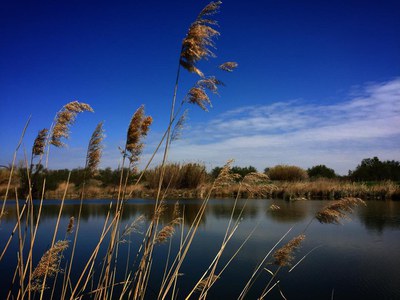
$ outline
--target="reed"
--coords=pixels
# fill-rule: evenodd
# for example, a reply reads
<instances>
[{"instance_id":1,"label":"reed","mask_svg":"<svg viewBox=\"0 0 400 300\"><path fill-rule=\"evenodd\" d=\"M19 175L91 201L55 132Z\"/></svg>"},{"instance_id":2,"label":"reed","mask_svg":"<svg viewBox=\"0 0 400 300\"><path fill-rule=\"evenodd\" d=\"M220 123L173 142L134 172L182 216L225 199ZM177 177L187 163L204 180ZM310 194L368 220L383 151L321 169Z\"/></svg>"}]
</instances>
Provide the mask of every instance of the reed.
<instances>
[{"instance_id":1,"label":"reed","mask_svg":"<svg viewBox=\"0 0 400 300\"><path fill-rule=\"evenodd\" d=\"M265 174L251 173L242 178L231 171L232 160L227 162L216 179L205 187L207 178L205 167L199 163L175 164L167 163L171 144L178 136L171 128L182 129L186 115L181 109L187 104L195 104L205 111L212 105L210 95L216 94L223 83L214 76L206 76L198 67L199 61L214 57L215 38L220 34L215 28L217 23L212 17L218 12L221 5L220 1L212 2L205 7L190 26L182 44L178 60L178 67L170 111L170 118L160 142L133 187L129 186L130 175L135 172L144 147L144 139L147 135L153 120L151 116L146 116L143 104L134 112L128 127L125 146L121 148L122 162L120 170L118 190L113 201L109 203L104 223L95 245L86 259L86 263L81 269L75 264L81 224L83 200L88 195L102 192L93 180L102 154L104 134L103 123L98 124L89 140L82 182L74 186L70 183L71 171L59 190L61 202L57 212L57 219L48 249L39 258L35 252L46 187L46 175L42 179L39 205L34 205L32 192L33 162L39 156L38 167L44 155L46 160L44 170L48 167L50 146L63 147L70 134L70 129L79 113L93 110L89 104L74 101L62 106L49 130L42 128L33 144L30 162L25 158L27 192L24 204L20 208L16 191L17 221L0 257L0 264L13 237L18 236L17 260L8 299L59 298L80 299L84 298L105 299L143 299L148 297L149 284L154 266L153 254L156 246L170 242L179 233L179 249L169 247L163 278L159 288L155 293L157 299L177 299L182 268L197 235L210 199L216 194L234 190L235 201L225 233L217 252L186 298L198 293L198 299L206 299L210 291L252 235L256 226L223 264L222 258L228 245L240 225L245 207L237 208L237 202L240 197L252 198L273 193L277 188ZM268 258L272 255L275 263L279 266L261 294L261 298L265 297L278 281L274 282L281 267L289 265L293 260L293 253L300 245L304 238L303 234L291 240L273 254L275 250L288 234L290 229L268 252L252 274L238 298L243 299L256 280ZM122 227L122 217L126 200L141 184L146 184L155 191L155 201L148 224L142 230L143 216L131 221L128 226ZM175 206L171 220L165 221L166 210L165 199L172 189L201 189L201 201L194 215L186 214ZM360 199L347 198L316 213L315 219L323 223L336 223L356 206L363 203ZM63 240L58 240L61 217L65 215L64 206L68 193L77 193L80 203L78 214L70 217ZM200 76L177 107L177 92L181 76L181 68ZM0 218L5 214L5 203L10 189L15 163L15 155L8 177ZM162 164L152 170L148 168L155 154L163 148ZM219 66L219 70L231 72L239 65L235 62L225 62ZM143 232L142 242L136 244L130 243L130 234L138 231ZM120 255L120 248L129 246L126 262ZM24 129L15 153L19 150L28 123ZM124 277L120 279L118 270L123 265ZM58 274L63 274L62 282L57 282ZM47 290L51 282L53 287L51 293ZM278 206L271 206L270 210L278 210ZM134 260L129 256L133 252ZM66 239L71 236L72 242ZM393 189L388 185L387 190Z\"/></svg>"}]
</instances>

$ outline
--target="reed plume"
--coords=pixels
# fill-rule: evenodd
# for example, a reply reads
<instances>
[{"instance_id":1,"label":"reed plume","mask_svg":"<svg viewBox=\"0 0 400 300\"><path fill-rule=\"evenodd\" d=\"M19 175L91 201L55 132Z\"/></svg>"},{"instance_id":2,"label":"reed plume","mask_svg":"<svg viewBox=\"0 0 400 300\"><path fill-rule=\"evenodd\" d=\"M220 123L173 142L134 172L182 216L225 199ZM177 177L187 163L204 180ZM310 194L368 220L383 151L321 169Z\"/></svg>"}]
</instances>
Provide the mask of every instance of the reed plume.
<instances>
[{"instance_id":1,"label":"reed plume","mask_svg":"<svg viewBox=\"0 0 400 300\"><path fill-rule=\"evenodd\" d=\"M165 242L174 234L175 230L173 226L171 225L166 225L159 231L155 239L155 243L163 243Z\"/></svg>"},{"instance_id":2,"label":"reed plume","mask_svg":"<svg viewBox=\"0 0 400 300\"><path fill-rule=\"evenodd\" d=\"M89 105L85 103L81 103L77 101L73 101L63 106L63 108L57 113L56 118L55 124L52 130L50 141L50 145L51 144L57 147L63 147L65 144L61 141L61 137L62 138L68 139L69 135L69 128L74 122L76 118L77 114L86 111L93 112L93 110Z\"/></svg>"},{"instance_id":3,"label":"reed plume","mask_svg":"<svg viewBox=\"0 0 400 300\"><path fill-rule=\"evenodd\" d=\"M238 63L236 62L226 62L222 64L219 67L219 69L224 70L222 71L232 72L238 67Z\"/></svg>"},{"instance_id":4,"label":"reed plume","mask_svg":"<svg viewBox=\"0 0 400 300\"><path fill-rule=\"evenodd\" d=\"M145 220L145 219L144 215L141 215L136 218L129 224L126 225L123 232L121 236L121 240L125 237L129 235L133 232L141 232L140 228L143 224Z\"/></svg>"},{"instance_id":5,"label":"reed plume","mask_svg":"<svg viewBox=\"0 0 400 300\"><path fill-rule=\"evenodd\" d=\"M195 104L202 108L203 110L208 111L207 106L208 105L212 108L212 104L210 99L206 92L206 89L210 90L213 93L218 94L218 85L225 85L221 81L212 76L207 78L203 78L197 81L195 85L190 89L185 99L188 103Z\"/></svg>"},{"instance_id":6,"label":"reed plume","mask_svg":"<svg viewBox=\"0 0 400 300\"><path fill-rule=\"evenodd\" d=\"M274 264L275 264L282 267L285 266L290 266L291 262L294 258L293 253L295 250L299 248L302 242L305 238L305 234L302 234L294 238L281 248L276 251L273 255L274 259L275 259Z\"/></svg>"},{"instance_id":7,"label":"reed plume","mask_svg":"<svg viewBox=\"0 0 400 300\"><path fill-rule=\"evenodd\" d=\"M231 167L234 160L230 160L224 165L215 181L215 186L216 188L230 185L235 184L237 180L241 178L239 174L231 172Z\"/></svg>"},{"instance_id":8,"label":"reed plume","mask_svg":"<svg viewBox=\"0 0 400 300\"><path fill-rule=\"evenodd\" d=\"M34 143L32 149L32 157L35 156L39 156L43 154L44 154L44 149L46 144L46 140L48 132L48 129L44 128L45 129L40 130L37 136L34 141Z\"/></svg>"},{"instance_id":9,"label":"reed plume","mask_svg":"<svg viewBox=\"0 0 400 300\"><path fill-rule=\"evenodd\" d=\"M175 125L171 135L171 142L177 140L181 137L182 131L187 120L187 118L188 110L185 110L181 117L180 117L178 121Z\"/></svg>"},{"instance_id":10,"label":"reed plume","mask_svg":"<svg viewBox=\"0 0 400 300\"><path fill-rule=\"evenodd\" d=\"M347 213L352 213L355 207L362 205L367 205L364 201L358 198L351 197L347 197L333 203L325 207L321 210L316 213L315 217L320 223L333 224L340 224L340 219L345 218Z\"/></svg>"},{"instance_id":11,"label":"reed plume","mask_svg":"<svg viewBox=\"0 0 400 300\"><path fill-rule=\"evenodd\" d=\"M143 149L143 144L141 141L142 138L146 136L149 130L153 120L151 116L145 116L144 105L141 105L136 111L132 117L129 126L127 134L127 138L124 155L128 156L131 164L132 165L138 161Z\"/></svg>"},{"instance_id":12,"label":"reed plume","mask_svg":"<svg viewBox=\"0 0 400 300\"><path fill-rule=\"evenodd\" d=\"M101 143L104 138L103 122L100 122L96 127L93 133L89 142L88 150L87 151L86 164L86 168L89 173L89 174L93 174L97 168L99 164L102 152L103 147Z\"/></svg>"},{"instance_id":13,"label":"reed plume","mask_svg":"<svg viewBox=\"0 0 400 300\"><path fill-rule=\"evenodd\" d=\"M180 58L180 65L190 72L195 73L202 77L205 75L196 67L196 63L202 59L206 59L209 57L215 57L215 54L209 48L215 48L215 44L213 38L219 35L219 32L211 27L217 25L217 21L207 18L217 13L222 2L218 1L209 3L200 13L195 21L190 26L187 34L182 43L182 48Z\"/></svg>"},{"instance_id":14,"label":"reed plume","mask_svg":"<svg viewBox=\"0 0 400 300\"><path fill-rule=\"evenodd\" d=\"M67 234L69 234L73 232L74 226L74 220L75 220L73 216L71 216L67 227Z\"/></svg>"},{"instance_id":15,"label":"reed plume","mask_svg":"<svg viewBox=\"0 0 400 300\"><path fill-rule=\"evenodd\" d=\"M45 252L32 274L31 285L31 291L41 291L42 287L42 281L45 276L52 277L56 274L61 271L60 266L60 261L62 257L61 253L68 247L69 241L64 240L60 240L51 248Z\"/></svg>"}]
</instances>

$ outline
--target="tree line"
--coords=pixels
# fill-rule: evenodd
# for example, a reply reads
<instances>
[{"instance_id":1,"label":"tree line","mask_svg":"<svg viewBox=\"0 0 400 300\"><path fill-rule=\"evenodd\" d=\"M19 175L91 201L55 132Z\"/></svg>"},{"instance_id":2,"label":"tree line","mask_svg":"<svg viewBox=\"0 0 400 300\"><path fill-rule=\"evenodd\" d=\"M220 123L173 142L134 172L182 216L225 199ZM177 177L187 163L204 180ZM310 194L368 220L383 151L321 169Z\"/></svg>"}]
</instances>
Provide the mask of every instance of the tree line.
<instances>
[{"instance_id":1,"label":"tree line","mask_svg":"<svg viewBox=\"0 0 400 300\"><path fill-rule=\"evenodd\" d=\"M361 162L354 170L350 170L347 176L338 176L333 169L323 165L317 165L307 169L303 169L297 166L285 165L279 165L269 168L264 168L264 173L268 175L271 180L276 181L295 181L321 178L336 179L345 179L353 181L381 181L388 180L400 182L400 162L392 160L382 161L377 157L363 159ZM176 189L193 189L204 183L210 182L216 178L220 172L222 168L218 166L208 172L203 164L195 163L187 163L183 164L175 163L167 164L163 186L169 186ZM85 169L81 168L53 170L45 169L42 165L38 165L33 173L32 178L28 179L32 182L32 195L39 195L42 189L43 179L46 178L46 190L55 190L62 183L66 181L70 172L70 183L74 184L76 187L80 187L85 177ZM100 169L91 177L90 181L100 187L118 186L120 182L121 169L113 169L109 168ZM145 172L143 180L144 185L149 188L156 188L158 184L158 178L160 171L158 166ZM20 194L22 196L27 194L28 178L27 173L24 167L19 168ZM250 166L243 167L237 166L231 167L231 172L239 174L242 178L250 173L259 171L254 167ZM138 173L132 172L128 180L128 184L134 184L139 175ZM126 175L127 168L123 171Z\"/></svg>"}]
</instances>

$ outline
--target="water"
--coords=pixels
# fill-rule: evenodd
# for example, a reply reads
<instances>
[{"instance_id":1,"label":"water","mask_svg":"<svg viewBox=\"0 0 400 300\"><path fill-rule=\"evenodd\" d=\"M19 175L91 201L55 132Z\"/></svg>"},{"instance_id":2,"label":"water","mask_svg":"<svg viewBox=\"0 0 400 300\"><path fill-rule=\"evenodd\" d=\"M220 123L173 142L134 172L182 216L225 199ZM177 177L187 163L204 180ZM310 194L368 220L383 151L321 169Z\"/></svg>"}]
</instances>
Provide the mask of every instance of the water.
<instances>
[{"instance_id":1,"label":"water","mask_svg":"<svg viewBox=\"0 0 400 300\"><path fill-rule=\"evenodd\" d=\"M319 247L305 258L292 272L288 273L288 268L284 268L278 273L279 285L281 291L287 299L331 299L332 293L335 299L400 299L400 202L387 202L369 201L368 206L358 208L349 220L344 220L343 225L321 224L314 220L306 231L306 238L296 256L295 262L315 247ZM293 227L285 242L302 232L317 211L330 202L326 201L300 201L290 202L278 200L249 200L244 209L241 223L233 238L228 245L220 262L221 268L225 264L255 227L256 229L242 250L221 276L209 293L209 299L236 299L256 266L274 245L289 229ZM234 200L211 200L190 251L182 267L179 288L181 298L186 294L205 271L219 249L232 211ZM81 274L76 271L85 265L98 240L109 204L106 200L97 201L87 200L82 211L81 225L74 266L73 282ZM59 201L47 201L43 209L34 255L34 266L49 246L59 210ZM6 297L16 265L17 233L0 264L0 300ZM154 299L164 270L169 243L156 246L152 274L147 294L147 299ZM153 205L151 200L130 200L124 210L122 226L127 225L140 215L144 215L148 219L152 215ZM122 266L118 277L122 280L124 276L126 258L128 254L128 245L131 245L131 262L133 261L134 253L143 237L140 232L134 232L120 244L119 261ZM16 206L10 202L6 208L8 213L2 220L0 227L0 250L2 250L16 222ZM69 201L65 205L60 224L58 239L64 239L69 217L78 215L79 203L75 201ZM180 201L181 211L185 211L185 230L193 220L200 205L199 201ZM269 274L263 271L250 291L247 298L254 299L258 297L270 278ZM167 224L171 219L175 201L170 201L161 219L161 224ZM268 295L267 299L282 299L277 287ZM264 267L273 271L277 268L271 264L272 260L268 258ZM172 240L172 250L177 249L178 241L178 233ZM278 205L282 208L277 211L268 210L272 203ZM239 201L237 213L245 205L245 201ZM97 265L97 272L101 271L101 266ZM146 222L140 230L145 230Z\"/></svg>"}]
</instances>

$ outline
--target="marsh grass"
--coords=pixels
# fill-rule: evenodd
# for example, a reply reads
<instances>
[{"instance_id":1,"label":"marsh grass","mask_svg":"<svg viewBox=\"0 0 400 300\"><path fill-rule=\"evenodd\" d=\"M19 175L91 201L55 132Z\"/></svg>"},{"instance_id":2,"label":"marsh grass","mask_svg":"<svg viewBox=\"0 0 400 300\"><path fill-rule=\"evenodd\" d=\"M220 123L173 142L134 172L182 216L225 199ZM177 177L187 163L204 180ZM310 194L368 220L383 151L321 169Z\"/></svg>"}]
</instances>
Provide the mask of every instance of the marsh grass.
<instances>
[{"instance_id":1,"label":"marsh grass","mask_svg":"<svg viewBox=\"0 0 400 300\"><path fill-rule=\"evenodd\" d=\"M201 190L201 200L195 214L190 216L178 210L176 205L170 221L165 223L161 218L166 212L165 199L171 189L179 187L196 188L204 184L205 168L198 164L167 164L173 135L172 127L182 127L182 108L187 104L194 104L205 110L212 104L207 91L215 95L222 84L215 76L205 76L196 64L201 60L214 57L214 38L220 34L215 28L217 22L211 18L219 11L221 2L210 2L191 25L182 43L170 112L170 120L159 144L139 176L134 187L128 184L129 175L135 170L144 146L144 141L153 119L145 115L144 106L140 106L133 115L128 127L126 142L121 150L122 160L119 182L115 199L109 203L103 226L94 247L85 259L85 265L78 268L75 257L78 243L85 242L79 239L83 200L93 192L94 186L87 186L96 171L102 153L103 124L99 123L91 136L87 150L83 181L78 187L80 203L78 215L69 216L69 222L64 233L64 239L60 239L60 223L64 210L65 199L71 191L70 174L58 191L62 194L55 225L48 248L37 258L37 239L46 187L46 176L40 185L39 204L33 204L32 179L36 175L44 158L44 169L48 168L50 147L63 147L69 135L69 129L75 121L78 114L86 111L94 112L90 105L76 101L66 104L56 115L49 129L42 129L34 141L30 159L25 158L25 167L27 191L23 204L19 207L18 192L15 188L16 217L17 221L0 257L0 264L9 248L9 244L14 237L18 240L17 260L7 299L80 299L84 298L105 299L146 299L153 269L161 267L154 265L154 250L161 244L168 244L176 236L179 240L178 250L169 247L162 280L156 294L157 299L180 299L179 287L183 264L199 231L210 198L221 190L236 188L234 206L218 251L186 297L207 298L210 290L240 252L256 228L251 231L234 253L224 260L225 250L240 225L245 205L237 208L237 200L245 193L249 198L276 190L276 186L268 184L268 177L262 174L252 173L240 178L230 171L232 162L228 162L222 169L218 177L208 187ZM126 201L143 179L156 190L154 208L146 227L142 228L142 241L137 244L130 243L130 235L139 229L140 219L133 220L128 227L122 227L122 217ZM280 262L278 270L269 272L272 276L260 295L262 299L280 282L276 279L280 269L291 261L294 249L298 248L303 236L292 240L274 254L275 261ZM182 68L196 74L200 77L177 107L177 94ZM252 274L238 298L243 299L262 271L268 258L289 233L290 229L268 252ZM28 120L16 149L10 169L0 217L4 216L6 203L14 174L16 155L28 125ZM159 149L163 149L162 164L151 172L148 167ZM329 210L349 212L354 206L349 199L344 205L338 204ZM219 66L221 70L231 72L238 66L236 62L227 62ZM120 251L126 244L129 248L127 257L121 257ZM122 263L124 277L117 271ZM315 218L321 220L323 212Z\"/></svg>"}]
</instances>

